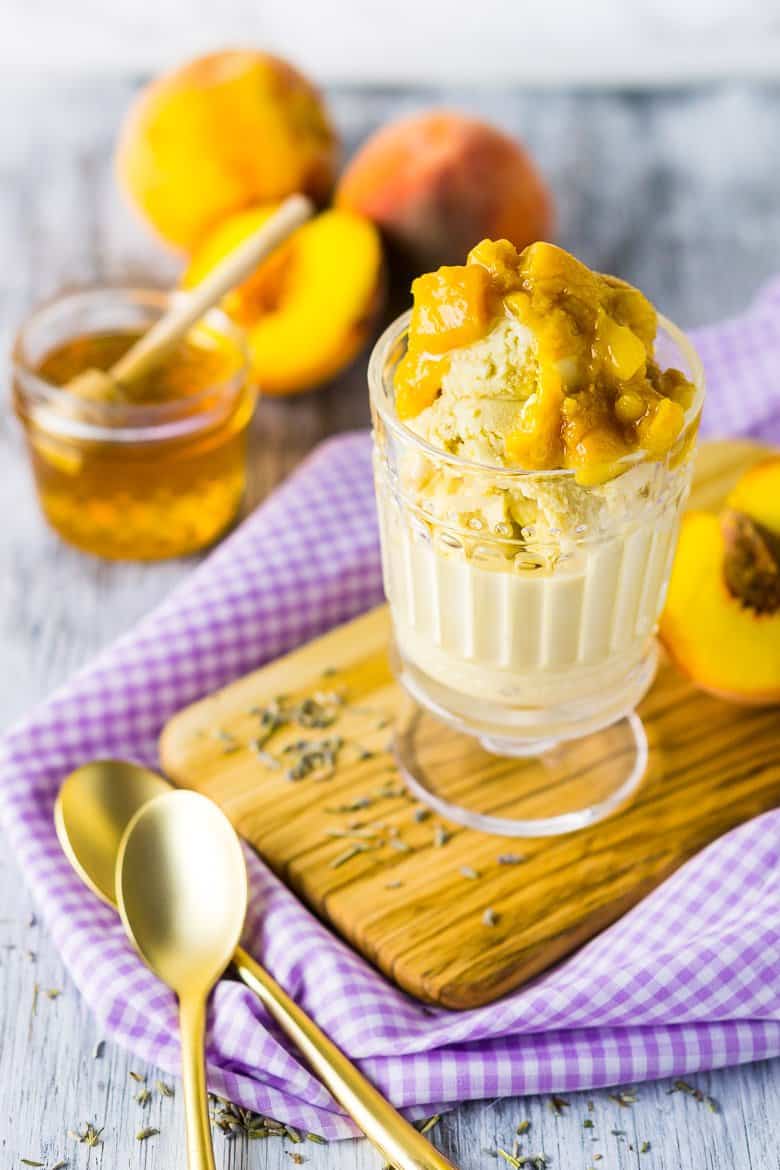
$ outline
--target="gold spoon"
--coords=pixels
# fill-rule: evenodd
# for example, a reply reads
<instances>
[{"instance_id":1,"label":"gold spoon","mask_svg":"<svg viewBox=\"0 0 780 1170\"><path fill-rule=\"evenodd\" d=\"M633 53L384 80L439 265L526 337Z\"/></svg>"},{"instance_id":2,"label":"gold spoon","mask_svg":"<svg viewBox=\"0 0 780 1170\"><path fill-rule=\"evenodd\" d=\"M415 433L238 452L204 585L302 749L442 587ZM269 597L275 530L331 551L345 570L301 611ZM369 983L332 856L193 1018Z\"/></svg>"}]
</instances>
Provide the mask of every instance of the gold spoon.
<instances>
[{"instance_id":1,"label":"gold spoon","mask_svg":"<svg viewBox=\"0 0 780 1170\"><path fill-rule=\"evenodd\" d=\"M386 1160L401 1170L454 1170L452 1164L406 1121L250 954L237 945L231 957L239 977L257 996L288 1037L293 1040L310 1067ZM104 901L116 907L115 878L118 851L129 822L147 802L163 793L179 796L162 777L138 765L115 760L101 760L79 768L64 780L55 805L55 823L62 848L81 879ZM199 853L186 843L181 870L196 871L205 864L211 841ZM219 913L229 913L231 908L220 904ZM237 837L231 828L235 847L241 852ZM221 838L219 848L226 847Z\"/></svg>"},{"instance_id":2,"label":"gold spoon","mask_svg":"<svg viewBox=\"0 0 780 1170\"><path fill-rule=\"evenodd\" d=\"M205 1066L206 1005L210 991L227 966L240 939L247 907L248 887L243 854L232 826L217 806L200 794L181 790L158 795L136 812L122 837L116 863L116 889L119 911L127 933L148 966L178 997L188 1161L189 1170L215 1170L209 1120Z\"/></svg>"}]
</instances>

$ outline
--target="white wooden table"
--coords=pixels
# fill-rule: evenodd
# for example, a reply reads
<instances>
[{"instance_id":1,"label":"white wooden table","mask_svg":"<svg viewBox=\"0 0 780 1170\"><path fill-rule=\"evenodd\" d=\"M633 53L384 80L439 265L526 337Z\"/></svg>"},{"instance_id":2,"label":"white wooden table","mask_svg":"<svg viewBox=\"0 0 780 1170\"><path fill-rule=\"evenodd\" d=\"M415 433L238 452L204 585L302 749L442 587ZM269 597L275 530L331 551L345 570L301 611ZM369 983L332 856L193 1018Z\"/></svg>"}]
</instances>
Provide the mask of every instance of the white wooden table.
<instances>
[{"instance_id":1,"label":"white wooden table","mask_svg":"<svg viewBox=\"0 0 780 1170\"><path fill-rule=\"evenodd\" d=\"M334 93L334 109L349 143L395 109L441 100L470 107L499 119L531 142L560 196L560 239L598 266L634 280L686 326L737 311L764 278L780 270L780 90L764 87L659 96L406 94ZM51 1167L64 1158L70 1167L171 1169L184 1164L181 1095L140 1108L131 1069L154 1081L155 1073L110 1044L95 1058L99 1033L40 926L30 923L31 906L15 862L3 845L0 849L0 1168L11 1170L25 1157ZM160 283L175 269L123 210L113 188L109 157L115 125L133 87L129 81L46 81L0 81L0 339L6 347L14 324L33 302L65 285L100 280ZM620 1170L640 1166L649 1170L769 1170L780 1167L780 1064L780 1060L690 1078L721 1105L717 1115L665 1083L638 1086L638 1103L623 1109L603 1091L570 1095L560 1117L541 1099L466 1104L443 1118L433 1134L454 1162L466 1170L501 1165L482 1150L511 1145L517 1123L531 1120L530 1147L546 1152L555 1170ZM6 410L0 417L0 624L0 727L10 724L164 595L191 566L191 561L152 566L110 565L82 556L59 543L39 519L16 430ZM250 504L258 501L322 434L367 420L363 375L359 368L339 386L299 402L263 404L256 420ZM301 1153L310 1169L379 1167L378 1156L363 1142L293 1147L278 1139L228 1142L216 1135L218 1166L275 1170L289 1166L292 1152ZM104 1128L101 1145L91 1150L66 1136L89 1120ZM159 1135L139 1144L134 1135L144 1126L159 1128Z\"/></svg>"}]
</instances>

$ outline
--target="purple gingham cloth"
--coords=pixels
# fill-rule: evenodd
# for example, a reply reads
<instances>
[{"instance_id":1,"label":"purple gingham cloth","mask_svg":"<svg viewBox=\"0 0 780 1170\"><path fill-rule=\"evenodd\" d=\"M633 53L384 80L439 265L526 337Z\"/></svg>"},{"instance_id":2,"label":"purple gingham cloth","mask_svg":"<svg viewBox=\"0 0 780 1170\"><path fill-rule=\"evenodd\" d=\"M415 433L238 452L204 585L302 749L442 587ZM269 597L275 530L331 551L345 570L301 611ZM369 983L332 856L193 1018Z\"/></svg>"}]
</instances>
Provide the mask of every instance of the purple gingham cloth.
<instances>
[{"instance_id":1,"label":"purple gingham cloth","mask_svg":"<svg viewBox=\"0 0 780 1170\"><path fill-rule=\"evenodd\" d=\"M245 941L287 989L396 1104L420 1112L465 1099L576 1089L683 1073L780 1054L780 815L777 810L739 827L697 856L626 916L550 973L491 1006L459 1013L427 1008L401 993L313 918L250 850L246 850L253 896ZM328 441L159 608L111 647L5 739L0 787L3 821L50 932L80 990L113 1038L172 1073L179 1061L174 997L145 968L126 941L117 916L81 886L58 847L51 812L59 781L70 769L93 757L114 755L155 765L157 732L175 710L382 599L368 436L360 432ZM222 980L212 999L208 1051L210 1087L237 1102L333 1139L355 1132L328 1094L297 1059L250 992L238 982ZM780 283L773 284L739 320L699 331L695 338L707 368L709 392L705 430L709 434L750 434L780 441Z\"/></svg>"}]
</instances>

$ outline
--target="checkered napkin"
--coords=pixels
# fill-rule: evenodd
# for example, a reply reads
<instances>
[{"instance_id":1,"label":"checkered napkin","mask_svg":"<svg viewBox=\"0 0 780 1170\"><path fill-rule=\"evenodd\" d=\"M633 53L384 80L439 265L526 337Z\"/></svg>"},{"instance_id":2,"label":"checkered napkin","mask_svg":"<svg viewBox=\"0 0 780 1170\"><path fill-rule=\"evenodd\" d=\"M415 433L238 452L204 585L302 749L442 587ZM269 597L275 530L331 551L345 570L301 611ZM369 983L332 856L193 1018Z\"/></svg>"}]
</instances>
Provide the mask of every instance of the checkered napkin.
<instances>
[{"instance_id":1,"label":"checkered napkin","mask_svg":"<svg viewBox=\"0 0 780 1170\"><path fill-rule=\"evenodd\" d=\"M311 916L250 850L246 850L252 893L245 944L395 1104L419 1113L464 1099L565 1090L685 1073L780 1054L780 814L777 810L734 830L687 864L631 912L549 974L491 1006L459 1013L427 1008L401 993ZM382 599L368 436L360 432L328 441L159 608L101 655L5 740L0 785L3 821L43 917L75 981L111 1037L173 1074L180 1063L174 997L146 969L125 939L116 915L81 886L58 847L51 812L59 782L69 770L96 756L120 756L155 765L157 732L174 711ZM355 1132L328 1094L300 1062L243 984L222 979L213 996L209 1020L208 1073L211 1090L251 1108L334 1139ZM744 318L700 331L696 339L708 372L707 433L760 435L780 442L780 282L768 288Z\"/></svg>"}]
</instances>

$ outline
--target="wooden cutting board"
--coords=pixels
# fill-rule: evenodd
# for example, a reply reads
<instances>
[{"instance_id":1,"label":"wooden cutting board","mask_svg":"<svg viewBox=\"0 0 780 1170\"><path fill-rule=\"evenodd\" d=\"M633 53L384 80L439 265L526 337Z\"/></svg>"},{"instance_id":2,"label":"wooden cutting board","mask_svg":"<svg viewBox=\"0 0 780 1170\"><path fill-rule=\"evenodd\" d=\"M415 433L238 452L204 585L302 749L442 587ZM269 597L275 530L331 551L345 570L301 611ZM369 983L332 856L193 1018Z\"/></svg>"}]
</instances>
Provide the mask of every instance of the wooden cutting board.
<instances>
[{"instance_id":1,"label":"wooden cutting board","mask_svg":"<svg viewBox=\"0 0 780 1170\"><path fill-rule=\"evenodd\" d=\"M456 1009L489 1003L554 963L621 915L688 858L720 834L780 802L780 711L740 709L697 691L665 661L640 710L651 746L651 766L646 780L629 806L596 826L563 837L517 842L472 831L426 816L403 790L388 750L393 715L402 700L387 663L389 618L385 606L340 628L179 713L165 727L161 741L162 766L176 784L197 789L216 801L279 876L322 918L377 967L415 997ZM318 692L339 692L346 696L333 725L324 729L280 728L266 748L284 760L284 769L274 769L245 746L259 731L258 711L282 693L298 701ZM739 473L764 453L748 443L718 443L701 448L693 500L697 507L716 507ZM334 774L323 780L318 771L294 783L284 776L293 754L281 751L290 740L336 737L343 740ZM500 864L498 858L508 853L523 855L521 863ZM498 916L493 926L482 919L488 907ZM372 847L348 857L353 848ZM328 833L356 832L353 838Z\"/></svg>"}]
</instances>

